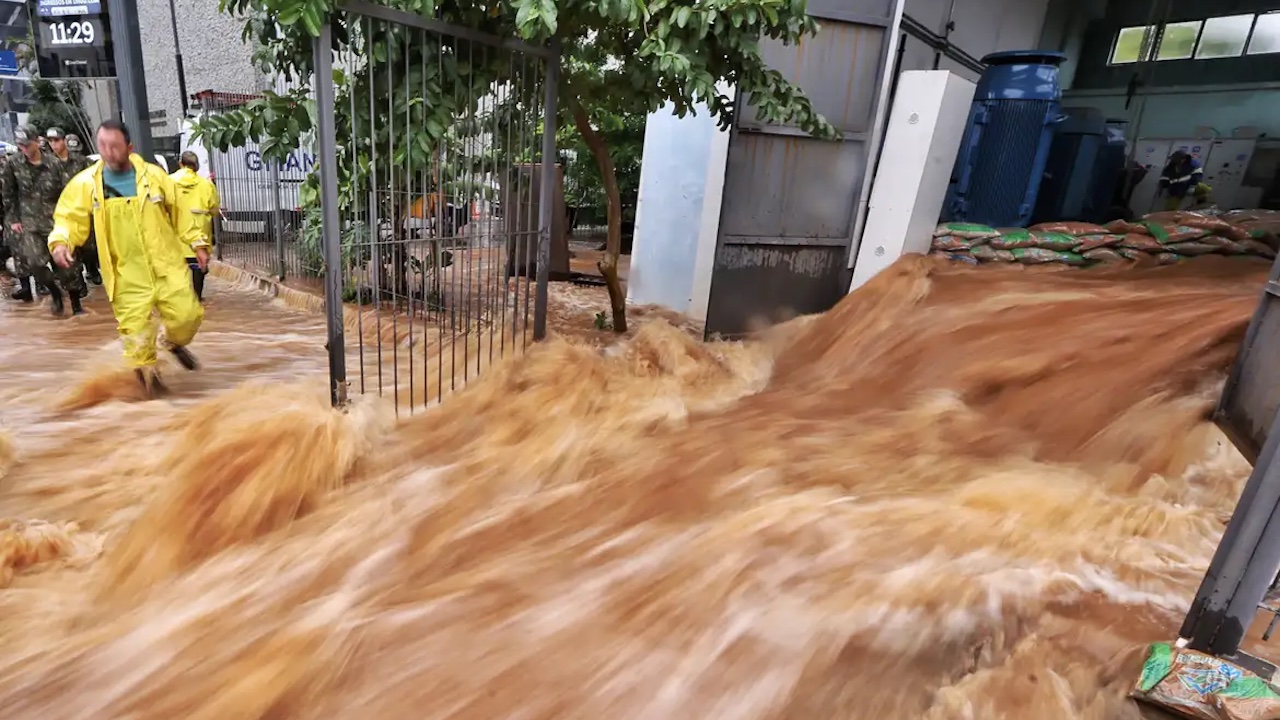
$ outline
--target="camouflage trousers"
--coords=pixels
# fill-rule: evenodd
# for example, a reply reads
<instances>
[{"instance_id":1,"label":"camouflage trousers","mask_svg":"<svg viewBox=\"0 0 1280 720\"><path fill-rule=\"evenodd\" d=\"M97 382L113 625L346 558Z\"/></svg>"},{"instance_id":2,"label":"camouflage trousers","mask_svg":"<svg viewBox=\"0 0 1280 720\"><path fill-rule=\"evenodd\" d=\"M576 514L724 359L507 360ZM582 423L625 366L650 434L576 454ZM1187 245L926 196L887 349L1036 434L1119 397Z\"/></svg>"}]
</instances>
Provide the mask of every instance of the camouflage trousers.
<instances>
[{"instance_id":1,"label":"camouflage trousers","mask_svg":"<svg viewBox=\"0 0 1280 720\"><path fill-rule=\"evenodd\" d=\"M85 289L81 262L75 261L70 268L63 269L54 265L47 243L48 233L26 231L18 235L8 234L18 272L20 277L34 276L39 283L48 284L55 279L69 292L79 292Z\"/></svg>"}]
</instances>

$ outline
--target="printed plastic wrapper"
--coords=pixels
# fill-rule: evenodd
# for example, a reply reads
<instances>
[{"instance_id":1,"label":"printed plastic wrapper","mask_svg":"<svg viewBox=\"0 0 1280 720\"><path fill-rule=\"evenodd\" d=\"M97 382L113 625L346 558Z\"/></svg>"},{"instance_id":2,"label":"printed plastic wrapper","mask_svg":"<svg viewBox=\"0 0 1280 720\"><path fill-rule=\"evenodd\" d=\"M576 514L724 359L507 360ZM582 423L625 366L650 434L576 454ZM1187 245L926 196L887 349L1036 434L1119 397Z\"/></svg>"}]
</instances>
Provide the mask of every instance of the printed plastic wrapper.
<instances>
[{"instance_id":1,"label":"printed plastic wrapper","mask_svg":"<svg viewBox=\"0 0 1280 720\"><path fill-rule=\"evenodd\" d=\"M1153 256L1149 253L1141 250L1121 246L1115 251L1126 259L1141 264L1154 264L1155 260Z\"/></svg>"},{"instance_id":2,"label":"printed plastic wrapper","mask_svg":"<svg viewBox=\"0 0 1280 720\"><path fill-rule=\"evenodd\" d=\"M1123 262L1127 259L1117 251L1109 248L1099 248L1083 252L1082 255L1085 259L1092 262L1109 263L1116 263Z\"/></svg>"},{"instance_id":3,"label":"printed plastic wrapper","mask_svg":"<svg viewBox=\"0 0 1280 720\"><path fill-rule=\"evenodd\" d=\"M1270 259L1274 258L1276 254L1275 250L1267 244L1253 239L1241 241L1238 244L1246 254L1253 255Z\"/></svg>"},{"instance_id":4,"label":"printed plastic wrapper","mask_svg":"<svg viewBox=\"0 0 1280 720\"><path fill-rule=\"evenodd\" d=\"M1041 248L1023 248L1011 250L1016 261L1028 265L1051 263L1058 263L1070 265L1082 265L1086 263L1084 256L1074 253L1057 251Z\"/></svg>"},{"instance_id":5,"label":"printed plastic wrapper","mask_svg":"<svg viewBox=\"0 0 1280 720\"><path fill-rule=\"evenodd\" d=\"M1225 249L1214 244L1201 241L1189 241L1168 245L1166 249L1170 252L1178 255L1192 257L1217 253L1222 254L1226 254Z\"/></svg>"},{"instance_id":6,"label":"printed plastic wrapper","mask_svg":"<svg viewBox=\"0 0 1280 720\"><path fill-rule=\"evenodd\" d=\"M1159 265L1173 265L1183 260L1183 257L1173 252L1164 252L1156 255L1156 260Z\"/></svg>"},{"instance_id":7,"label":"printed plastic wrapper","mask_svg":"<svg viewBox=\"0 0 1280 720\"><path fill-rule=\"evenodd\" d=\"M1121 243L1126 235L1104 234L1098 235L1087 235L1078 237L1079 244L1076 248L1077 252L1085 253L1096 249L1112 247Z\"/></svg>"},{"instance_id":8,"label":"printed plastic wrapper","mask_svg":"<svg viewBox=\"0 0 1280 720\"><path fill-rule=\"evenodd\" d=\"M1172 244L1196 240L1210 233L1207 229L1188 226L1171 224L1165 224L1153 221L1147 221L1143 223L1150 235L1165 244Z\"/></svg>"},{"instance_id":9,"label":"printed plastic wrapper","mask_svg":"<svg viewBox=\"0 0 1280 720\"><path fill-rule=\"evenodd\" d=\"M977 224L956 222L939 224L934 234L937 237L949 235L974 239L984 239L996 237L999 233L996 229L989 226Z\"/></svg>"},{"instance_id":10,"label":"printed plastic wrapper","mask_svg":"<svg viewBox=\"0 0 1280 720\"><path fill-rule=\"evenodd\" d=\"M982 244L987 242L987 238L974 238L957 235L942 235L934 237L932 245L935 250L944 251L955 251L968 250L977 245Z\"/></svg>"},{"instance_id":11,"label":"printed plastic wrapper","mask_svg":"<svg viewBox=\"0 0 1280 720\"><path fill-rule=\"evenodd\" d=\"M1032 230L1031 234L1033 247L1065 252L1074 250L1080 243L1080 239L1073 235L1063 233Z\"/></svg>"},{"instance_id":12,"label":"printed plastic wrapper","mask_svg":"<svg viewBox=\"0 0 1280 720\"><path fill-rule=\"evenodd\" d=\"M1149 235L1136 233L1131 233L1126 235L1120 243L1121 247L1153 253L1164 252L1165 246L1159 240Z\"/></svg>"},{"instance_id":13,"label":"printed plastic wrapper","mask_svg":"<svg viewBox=\"0 0 1280 720\"><path fill-rule=\"evenodd\" d=\"M979 264L979 260L970 253L962 250L960 251L945 253L945 256L949 259L955 262L959 262L976 266Z\"/></svg>"},{"instance_id":14,"label":"printed plastic wrapper","mask_svg":"<svg viewBox=\"0 0 1280 720\"><path fill-rule=\"evenodd\" d=\"M987 245L980 245L974 247L969 251L972 257L981 262L989 262L997 259L997 250Z\"/></svg>"},{"instance_id":15,"label":"printed plastic wrapper","mask_svg":"<svg viewBox=\"0 0 1280 720\"><path fill-rule=\"evenodd\" d=\"M1170 710L1180 715L1197 720L1280 720L1280 693L1259 677L1229 662L1189 649L1176 649L1167 643L1155 643L1150 648L1140 678L1132 695L1135 699Z\"/></svg>"},{"instance_id":16,"label":"printed plastic wrapper","mask_svg":"<svg viewBox=\"0 0 1280 720\"><path fill-rule=\"evenodd\" d=\"M999 250L1010 250L1037 247L1035 238L1029 230L1018 228L1000 230L998 236L990 240L990 245Z\"/></svg>"},{"instance_id":17,"label":"printed plastic wrapper","mask_svg":"<svg viewBox=\"0 0 1280 720\"><path fill-rule=\"evenodd\" d=\"M1107 231L1112 234L1123 235L1133 233L1145 234L1149 232L1144 225L1121 220L1115 220L1106 225Z\"/></svg>"},{"instance_id":18,"label":"printed plastic wrapper","mask_svg":"<svg viewBox=\"0 0 1280 720\"><path fill-rule=\"evenodd\" d=\"M1194 242L1214 246L1219 254L1234 255L1248 254L1246 250L1235 240L1229 237L1214 235L1210 235Z\"/></svg>"},{"instance_id":19,"label":"printed plastic wrapper","mask_svg":"<svg viewBox=\"0 0 1280 720\"><path fill-rule=\"evenodd\" d=\"M1029 228L1032 232L1055 233L1077 236L1107 234L1107 228L1092 223L1069 221L1039 223Z\"/></svg>"}]
</instances>

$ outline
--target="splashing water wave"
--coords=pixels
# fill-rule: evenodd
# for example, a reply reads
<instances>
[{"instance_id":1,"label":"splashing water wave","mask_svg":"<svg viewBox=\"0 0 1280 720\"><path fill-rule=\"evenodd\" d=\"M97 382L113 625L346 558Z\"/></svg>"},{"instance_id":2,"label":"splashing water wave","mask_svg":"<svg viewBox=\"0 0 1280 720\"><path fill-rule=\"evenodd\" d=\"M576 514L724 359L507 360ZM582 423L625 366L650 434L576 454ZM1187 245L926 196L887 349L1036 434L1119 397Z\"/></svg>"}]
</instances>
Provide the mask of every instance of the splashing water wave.
<instances>
[{"instance_id":1,"label":"splashing water wave","mask_svg":"<svg viewBox=\"0 0 1280 720\"><path fill-rule=\"evenodd\" d=\"M322 376L316 320L261 307L263 302L217 285L202 348L209 372L176 380L174 401L43 405L21 380L37 370L24 353L1 353L0 394L16 408L1 489L0 561L15 577L0 593L0 706L11 719L112 718L660 718L1139 718L1127 698L1146 641L1172 638L1250 467L1205 420L1267 273L1264 265L1212 260L1161 269L1052 272L954 268L907 257L826 315L787 322L746 343L701 343L662 321L605 350L554 340L488 370L481 380L433 410L396 421L383 401L363 398L345 413L329 410L321 383L280 379ZM71 332L27 314L6 322L76 356ZM219 306L257 330L256 340L218 321ZM277 381L229 388L246 366ZM6 532L34 547L13 553Z\"/></svg>"}]
</instances>

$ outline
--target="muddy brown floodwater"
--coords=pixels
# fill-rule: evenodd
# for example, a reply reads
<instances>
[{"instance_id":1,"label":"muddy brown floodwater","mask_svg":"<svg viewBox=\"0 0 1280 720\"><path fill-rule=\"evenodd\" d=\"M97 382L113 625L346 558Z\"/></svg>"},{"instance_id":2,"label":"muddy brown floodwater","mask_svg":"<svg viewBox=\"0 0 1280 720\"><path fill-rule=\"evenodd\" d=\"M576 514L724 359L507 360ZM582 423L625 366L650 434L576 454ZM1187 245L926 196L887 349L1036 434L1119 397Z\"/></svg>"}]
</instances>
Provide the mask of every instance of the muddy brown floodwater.
<instances>
[{"instance_id":1,"label":"muddy brown floodwater","mask_svg":"<svg viewBox=\"0 0 1280 720\"><path fill-rule=\"evenodd\" d=\"M1139 718L1126 693L1137 676L1145 642L1172 639L1250 468L1205 420L1268 269L1246 261L1207 259L1172 268L1093 271L968 270L908 257L824 316L794 320L746 343L701 343L659 321L607 351L555 340L488 370L481 380L432 410L396 421L386 404L364 398L343 414L326 408L322 318L276 307L263 298L214 282L208 324L194 346L206 368L195 375L169 370L174 399L149 402L111 400L115 349L108 315L56 323L39 312L0 302L0 398L8 443L0 443L0 564L0 704L5 720L560 718L854 719Z\"/></svg>"}]
</instances>

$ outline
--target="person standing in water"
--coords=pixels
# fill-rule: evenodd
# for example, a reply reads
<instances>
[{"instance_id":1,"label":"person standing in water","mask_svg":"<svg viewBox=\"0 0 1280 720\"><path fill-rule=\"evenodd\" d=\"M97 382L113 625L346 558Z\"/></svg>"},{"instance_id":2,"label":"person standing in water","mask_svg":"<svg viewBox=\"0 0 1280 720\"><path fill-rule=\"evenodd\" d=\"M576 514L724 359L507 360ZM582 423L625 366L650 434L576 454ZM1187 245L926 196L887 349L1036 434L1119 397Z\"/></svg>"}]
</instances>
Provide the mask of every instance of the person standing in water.
<instances>
[{"instance_id":1,"label":"person standing in water","mask_svg":"<svg viewBox=\"0 0 1280 720\"><path fill-rule=\"evenodd\" d=\"M170 176L177 189L180 215L179 232L182 237L191 241L192 247L186 261L191 271L193 285L197 298L202 301L207 262L200 262L194 253L198 248L211 249L213 241L213 219L219 213L220 203L218 192L212 182L198 174L199 160L195 153L188 151L180 155L180 169Z\"/></svg>"},{"instance_id":2,"label":"person standing in water","mask_svg":"<svg viewBox=\"0 0 1280 720\"><path fill-rule=\"evenodd\" d=\"M51 153L42 151L35 133L24 127L17 130L14 135L21 151L8 156L0 167L0 186L3 190L4 224L11 230L19 278L34 277L37 283L49 292L53 314L60 317L64 312L63 295L55 280L55 272L49 268L50 253L45 241L52 228L53 209L68 179L65 165ZM83 313L80 303L84 284L79 267L69 265L56 274L70 297L73 315ZM34 300L29 287L14 294L14 298L29 302Z\"/></svg>"},{"instance_id":3,"label":"person standing in water","mask_svg":"<svg viewBox=\"0 0 1280 720\"><path fill-rule=\"evenodd\" d=\"M185 258L191 243L184 242L176 229L180 224L176 187L165 172L134 153L128 128L116 120L103 121L97 132L97 148L102 159L72 178L59 198L47 244L55 262L64 269L73 266L73 250L88 241L91 222L98 236L98 251L106 294L114 312L126 359L147 391L153 395L166 390L156 377L157 329L152 314L158 312L165 330L167 348L186 370L197 370L198 362L186 347L195 337L203 318L203 310L193 291ZM208 250L200 246L194 251L202 269L208 262Z\"/></svg>"},{"instance_id":4,"label":"person standing in water","mask_svg":"<svg viewBox=\"0 0 1280 720\"><path fill-rule=\"evenodd\" d=\"M68 178L73 177L93 163L80 152L80 144L77 136L65 134L59 127L49 127L44 135L50 150L66 167ZM75 254L75 258L82 266L89 281L96 285L102 285L96 254L96 244L91 231L89 241Z\"/></svg>"}]
</instances>

